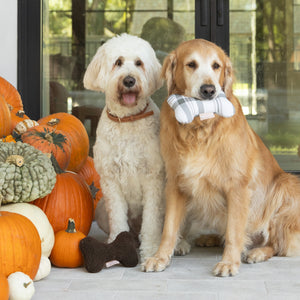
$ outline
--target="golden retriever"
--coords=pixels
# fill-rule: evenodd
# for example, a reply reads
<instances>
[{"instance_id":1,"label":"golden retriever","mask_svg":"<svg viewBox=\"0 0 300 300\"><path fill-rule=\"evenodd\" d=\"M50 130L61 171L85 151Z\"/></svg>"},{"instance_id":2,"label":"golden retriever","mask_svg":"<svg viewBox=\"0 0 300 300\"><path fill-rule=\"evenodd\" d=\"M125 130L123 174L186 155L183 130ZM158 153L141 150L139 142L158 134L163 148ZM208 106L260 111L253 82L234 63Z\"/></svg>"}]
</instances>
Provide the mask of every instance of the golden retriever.
<instances>
[{"instance_id":1,"label":"golden retriever","mask_svg":"<svg viewBox=\"0 0 300 300\"><path fill-rule=\"evenodd\" d=\"M192 123L183 125L177 122L173 111L166 100L163 104L160 117L161 123L161 151L165 164L167 176L166 192L166 214L161 244L155 256L148 259L143 266L144 271L161 271L166 269L176 246L181 254L187 253L190 247L186 240L202 233L215 233L198 238L197 244L204 246L224 245L222 260L215 266L213 273L217 276L229 276L237 274L242 257L245 262L254 263L265 261L275 255L284 256L300 255L300 182L297 177L284 172L261 140L248 124L238 100L232 93L233 74L231 62L222 49L208 41L197 39L183 43L165 59L161 74L166 80L169 94L179 94L200 99L213 99L222 89L235 108L235 115L229 119L217 115L213 118L201 121L199 117L195 117Z\"/></svg>"}]
</instances>

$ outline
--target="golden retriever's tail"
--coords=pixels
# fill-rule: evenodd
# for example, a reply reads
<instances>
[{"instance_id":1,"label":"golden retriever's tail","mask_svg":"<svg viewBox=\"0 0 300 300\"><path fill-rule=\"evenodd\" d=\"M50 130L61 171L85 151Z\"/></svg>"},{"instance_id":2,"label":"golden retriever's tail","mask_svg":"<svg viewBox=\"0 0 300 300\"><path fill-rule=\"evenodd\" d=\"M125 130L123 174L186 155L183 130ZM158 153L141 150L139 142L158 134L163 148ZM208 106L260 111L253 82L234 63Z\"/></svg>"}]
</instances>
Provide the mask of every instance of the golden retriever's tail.
<instances>
[{"instance_id":1,"label":"golden retriever's tail","mask_svg":"<svg viewBox=\"0 0 300 300\"><path fill-rule=\"evenodd\" d=\"M267 205L270 206L266 209L270 209L274 212L270 216L270 225L269 229L270 231L269 242L274 248L276 254L280 256L295 256L300 255L300 180L294 175L282 172L275 178L273 187L270 194L270 198Z\"/></svg>"}]
</instances>

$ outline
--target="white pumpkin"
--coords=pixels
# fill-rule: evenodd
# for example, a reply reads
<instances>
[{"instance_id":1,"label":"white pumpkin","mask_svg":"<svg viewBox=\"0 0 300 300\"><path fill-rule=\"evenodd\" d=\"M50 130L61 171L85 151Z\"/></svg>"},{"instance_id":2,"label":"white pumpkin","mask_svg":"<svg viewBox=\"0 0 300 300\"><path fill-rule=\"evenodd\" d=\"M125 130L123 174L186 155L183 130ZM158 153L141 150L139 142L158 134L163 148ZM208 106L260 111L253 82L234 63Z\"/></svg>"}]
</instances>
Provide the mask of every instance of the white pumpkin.
<instances>
[{"instance_id":1,"label":"white pumpkin","mask_svg":"<svg viewBox=\"0 0 300 300\"><path fill-rule=\"evenodd\" d=\"M26 217L31 220L31 221L35 226L39 233L41 241L42 255L49 257L51 253L52 249L54 245L54 232L52 227L45 213L38 207L32 204L28 203L16 203L12 204L3 205L0 207L0 211L5 211L17 213L22 215Z\"/></svg>"},{"instance_id":2,"label":"white pumpkin","mask_svg":"<svg viewBox=\"0 0 300 300\"><path fill-rule=\"evenodd\" d=\"M51 270L51 263L47 256L42 255L38 271L34 279L34 281L38 281L48 276Z\"/></svg>"},{"instance_id":3,"label":"white pumpkin","mask_svg":"<svg viewBox=\"0 0 300 300\"><path fill-rule=\"evenodd\" d=\"M8 279L9 287L9 300L30 300L34 294L35 290L33 282L31 278L27 275L22 272L16 272L11 274L10 274L7 279Z\"/></svg>"}]
</instances>

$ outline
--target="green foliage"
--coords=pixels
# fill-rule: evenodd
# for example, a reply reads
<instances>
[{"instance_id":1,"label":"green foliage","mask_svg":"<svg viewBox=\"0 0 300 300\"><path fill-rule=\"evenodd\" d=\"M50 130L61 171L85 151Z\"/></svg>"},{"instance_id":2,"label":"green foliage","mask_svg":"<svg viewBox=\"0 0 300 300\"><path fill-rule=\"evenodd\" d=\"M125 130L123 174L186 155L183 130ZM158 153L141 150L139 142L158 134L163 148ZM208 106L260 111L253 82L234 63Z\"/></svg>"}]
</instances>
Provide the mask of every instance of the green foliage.
<instances>
[{"instance_id":1,"label":"green foliage","mask_svg":"<svg viewBox=\"0 0 300 300\"><path fill-rule=\"evenodd\" d=\"M283 133L271 134L269 133L263 136L263 139L266 144L270 146L273 146L287 148L292 148L300 144L300 136L298 136L292 133L287 132Z\"/></svg>"},{"instance_id":2,"label":"green foliage","mask_svg":"<svg viewBox=\"0 0 300 300\"><path fill-rule=\"evenodd\" d=\"M107 0L106 5L106 10L109 11L105 13L105 25L107 29L117 34L123 32L128 31L130 27L132 20L132 13L129 11L133 9L135 4L135 0Z\"/></svg>"},{"instance_id":3,"label":"green foliage","mask_svg":"<svg viewBox=\"0 0 300 300\"><path fill-rule=\"evenodd\" d=\"M49 0L49 31L50 37L55 36L60 36L71 37L72 32L71 13L71 0Z\"/></svg>"},{"instance_id":4,"label":"green foliage","mask_svg":"<svg viewBox=\"0 0 300 300\"><path fill-rule=\"evenodd\" d=\"M103 35L104 33L104 23L105 21L104 16L104 12L101 12L105 9L107 0L88 0L87 3L87 8L86 19L87 35Z\"/></svg>"},{"instance_id":5,"label":"green foliage","mask_svg":"<svg viewBox=\"0 0 300 300\"><path fill-rule=\"evenodd\" d=\"M135 4L135 0L88 0L86 4L87 13L86 14L86 23L88 35L104 35L104 29L113 33L118 34L122 32L129 31L132 21L133 14L131 12L134 8ZM72 34L72 0L49 0L49 16L50 36L61 36L70 37Z\"/></svg>"},{"instance_id":6,"label":"green foliage","mask_svg":"<svg viewBox=\"0 0 300 300\"><path fill-rule=\"evenodd\" d=\"M297 148L300 143L299 126L299 122L285 121L287 122L275 123L270 122L269 127L269 132L261 137L267 146L273 151L273 150L278 153L282 152L287 153L285 152L295 153Z\"/></svg>"},{"instance_id":7,"label":"green foliage","mask_svg":"<svg viewBox=\"0 0 300 300\"><path fill-rule=\"evenodd\" d=\"M286 15L285 17L286 10L285 6L286 2L285 0L258 0L257 3L256 17L257 37L257 57L258 61L280 62L286 60L286 45L287 41L286 36L287 36Z\"/></svg>"}]
</instances>

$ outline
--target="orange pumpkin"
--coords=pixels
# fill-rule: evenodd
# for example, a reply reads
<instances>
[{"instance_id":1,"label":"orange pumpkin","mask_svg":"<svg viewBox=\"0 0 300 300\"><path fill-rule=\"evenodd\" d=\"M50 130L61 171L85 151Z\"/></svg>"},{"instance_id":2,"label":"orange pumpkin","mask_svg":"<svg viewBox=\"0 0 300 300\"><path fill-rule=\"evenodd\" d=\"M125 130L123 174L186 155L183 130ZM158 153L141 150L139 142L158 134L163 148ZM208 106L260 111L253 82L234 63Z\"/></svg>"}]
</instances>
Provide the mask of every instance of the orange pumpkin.
<instances>
[{"instance_id":1,"label":"orange pumpkin","mask_svg":"<svg viewBox=\"0 0 300 300\"><path fill-rule=\"evenodd\" d=\"M31 202L43 210L47 216L52 226L55 233L66 228L65 227L69 218L73 218L79 231L87 235L89 232L93 218L93 200L89 188L82 177L74 172L61 170L58 165L54 164L57 174L56 179L56 183L51 193L44 197Z\"/></svg>"},{"instance_id":2,"label":"orange pumpkin","mask_svg":"<svg viewBox=\"0 0 300 300\"><path fill-rule=\"evenodd\" d=\"M84 262L83 257L79 248L79 243L82 239L86 237L86 235L79 231L76 231L75 227L75 223L73 219L69 218L67 229L59 231L55 234L55 242L50 256L50 260L52 264L58 267L64 267L73 268L77 267L82 266Z\"/></svg>"},{"instance_id":3,"label":"orange pumpkin","mask_svg":"<svg viewBox=\"0 0 300 300\"><path fill-rule=\"evenodd\" d=\"M10 212L0 211L0 272L6 276L18 271L25 273L32 279L34 279L39 267L41 256L41 242L39 234L36 228L30 220L22 215Z\"/></svg>"},{"instance_id":4,"label":"orange pumpkin","mask_svg":"<svg viewBox=\"0 0 300 300\"><path fill-rule=\"evenodd\" d=\"M12 135L9 135L0 139L1 142L12 142L16 143L16 141Z\"/></svg>"},{"instance_id":5,"label":"orange pumpkin","mask_svg":"<svg viewBox=\"0 0 300 300\"><path fill-rule=\"evenodd\" d=\"M2 274L0 274L0 300L8 300L9 298L9 286L8 281L6 276Z\"/></svg>"},{"instance_id":6,"label":"orange pumpkin","mask_svg":"<svg viewBox=\"0 0 300 300\"><path fill-rule=\"evenodd\" d=\"M102 191L100 184L100 176L96 170L94 165L94 161L92 157L88 156L88 157L85 163L82 167L78 172L78 174L82 176L90 187L94 201L94 211L97 205L97 204L102 197L103 196Z\"/></svg>"},{"instance_id":7,"label":"orange pumpkin","mask_svg":"<svg viewBox=\"0 0 300 300\"><path fill-rule=\"evenodd\" d=\"M21 97L19 93L15 87L5 79L4 78L0 76L0 95L2 95L7 103L14 109L23 110L23 105Z\"/></svg>"},{"instance_id":8,"label":"orange pumpkin","mask_svg":"<svg viewBox=\"0 0 300 300\"><path fill-rule=\"evenodd\" d=\"M7 104L4 99L4 97L0 95L0 138L4 136L10 135L11 131L11 118L9 109Z\"/></svg>"},{"instance_id":9,"label":"orange pumpkin","mask_svg":"<svg viewBox=\"0 0 300 300\"><path fill-rule=\"evenodd\" d=\"M11 132L15 128L18 123L26 119L30 119L29 118L25 113L23 110L19 110L18 108L14 109L13 109L10 111L11 115Z\"/></svg>"},{"instance_id":10,"label":"orange pumpkin","mask_svg":"<svg viewBox=\"0 0 300 300\"><path fill-rule=\"evenodd\" d=\"M53 128L49 126L39 125L34 127L30 128L24 133L21 135L21 139L23 142L31 145L44 153L51 153L55 158L59 165L61 169L65 170L69 163L71 155L71 145L69 139L64 135L62 131Z\"/></svg>"},{"instance_id":11,"label":"orange pumpkin","mask_svg":"<svg viewBox=\"0 0 300 300\"><path fill-rule=\"evenodd\" d=\"M59 130L62 130L69 139L72 146L70 164L69 162L68 170L78 172L86 160L89 152L89 140L87 132L84 126L80 120L74 116L67 113L57 113L44 117L37 122L42 125L47 125Z\"/></svg>"}]
</instances>

